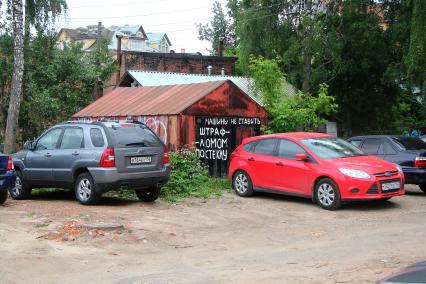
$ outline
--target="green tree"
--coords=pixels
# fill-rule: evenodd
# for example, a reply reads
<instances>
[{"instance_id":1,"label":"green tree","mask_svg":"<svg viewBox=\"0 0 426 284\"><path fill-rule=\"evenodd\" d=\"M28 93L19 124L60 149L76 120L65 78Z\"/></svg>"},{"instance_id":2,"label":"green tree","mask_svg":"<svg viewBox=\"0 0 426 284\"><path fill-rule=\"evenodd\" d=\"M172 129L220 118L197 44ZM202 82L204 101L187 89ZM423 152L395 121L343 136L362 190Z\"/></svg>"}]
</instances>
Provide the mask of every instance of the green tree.
<instances>
[{"instance_id":1,"label":"green tree","mask_svg":"<svg viewBox=\"0 0 426 284\"><path fill-rule=\"evenodd\" d=\"M410 37L409 47L408 52L405 57L405 62L407 66L408 75L416 86L420 88L422 96L423 112L426 113L426 1L420 0L411 0L412 9L412 13Z\"/></svg>"},{"instance_id":2,"label":"green tree","mask_svg":"<svg viewBox=\"0 0 426 284\"><path fill-rule=\"evenodd\" d=\"M5 153L11 153L15 151L16 135L16 129L18 125L18 121L22 96L22 86L24 67L24 53L23 38L24 34L23 25L23 7L22 0L12 0L11 5L12 14L13 44L13 56L14 60L13 67L13 71L11 87L11 92L9 102L8 112L6 124L5 141Z\"/></svg>"},{"instance_id":3,"label":"green tree","mask_svg":"<svg viewBox=\"0 0 426 284\"><path fill-rule=\"evenodd\" d=\"M36 137L39 133L55 123L69 119L75 112L88 105L92 100L92 93L96 80L104 81L110 78L117 68L113 59L109 54L106 40L102 41L100 48L91 53L84 53L79 44L66 46L62 49L56 48L56 34L46 35L40 35L31 42L28 57L26 79L27 83L25 86L24 93L27 99L23 103L23 108L20 120L24 138L28 139Z\"/></svg>"},{"instance_id":4,"label":"green tree","mask_svg":"<svg viewBox=\"0 0 426 284\"><path fill-rule=\"evenodd\" d=\"M23 0L10 0L8 10L12 17L11 20L13 40L13 57L14 63L8 111L6 123L5 142L5 152L10 153L15 151L16 137L16 130L18 125L21 102L23 98L22 89L23 91L24 63L24 52L29 43L30 37L30 29L33 25L39 31L43 30L54 21L55 17L61 13L63 9L66 9L66 2L63 0L25 0L25 10Z\"/></svg>"},{"instance_id":5,"label":"green tree","mask_svg":"<svg viewBox=\"0 0 426 284\"><path fill-rule=\"evenodd\" d=\"M225 50L221 52L232 51L235 47L236 42L235 37L234 30L234 26L231 18L226 16L221 5L219 1L214 1L212 10L213 14L213 18L209 24L203 24L199 23L197 26L200 40L206 40L212 43L212 50L209 52L214 55L218 55L218 50L219 52L221 41Z\"/></svg>"},{"instance_id":6,"label":"green tree","mask_svg":"<svg viewBox=\"0 0 426 284\"><path fill-rule=\"evenodd\" d=\"M255 79L256 87L260 93L262 102L270 115L268 126L266 132L285 132L301 130L311 131L328 121L324 118L337 110L337 106L334 101L334 98L328 95L328 88L326 84L320 84L317 96L307 95L301 92L296 92L286 93L286 89L283 85L286 83L284 75L280 70L277 60L251 57L249 67L251 76Z\"/></svg>"}]
</instances>

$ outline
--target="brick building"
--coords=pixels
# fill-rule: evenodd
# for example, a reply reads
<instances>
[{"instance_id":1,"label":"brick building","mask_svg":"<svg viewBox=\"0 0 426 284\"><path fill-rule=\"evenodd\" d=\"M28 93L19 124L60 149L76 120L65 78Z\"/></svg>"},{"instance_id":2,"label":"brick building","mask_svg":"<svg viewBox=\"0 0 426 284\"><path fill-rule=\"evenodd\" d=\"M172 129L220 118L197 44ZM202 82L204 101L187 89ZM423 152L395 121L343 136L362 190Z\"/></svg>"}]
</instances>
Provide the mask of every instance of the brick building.
<instances>
[{"instance_id":1,"label":"brick building","mask_svg":"<svg viewBox=\"0 0 426 284\"><path fill-rule=\"evenodd\" d=\"M208 74L208 69L211 65L211 75L221 75L223 73L227 75L233 75L235 72L235 65L237 58L233 57L229 57L211 56L199 54L185 53L157 53L145 52L121 51L121 64L120 73L114 75L111 79L104 83L104 94L106 94L117 86L121 78L129 70L152 71L191 74Z\"/></svg>"},{"instance_id":2,"label":"brick building","mask_svg":"<svg viewBox=\"0 0 426 284\"><path fill-rule=\"evenodd\" d=\"M221 69L224 68L225 74L232 75L235 71L235 66L236 58L231 57L208 56L199 54L179 53L160 53L138 52L122 52L122 57L121 74L124 74L128 70L156 71L161 72L168 72L194 74L207 74L207 67L212 66L211 72L216 75L221 74Z\"/></svg>"}]
</instances>

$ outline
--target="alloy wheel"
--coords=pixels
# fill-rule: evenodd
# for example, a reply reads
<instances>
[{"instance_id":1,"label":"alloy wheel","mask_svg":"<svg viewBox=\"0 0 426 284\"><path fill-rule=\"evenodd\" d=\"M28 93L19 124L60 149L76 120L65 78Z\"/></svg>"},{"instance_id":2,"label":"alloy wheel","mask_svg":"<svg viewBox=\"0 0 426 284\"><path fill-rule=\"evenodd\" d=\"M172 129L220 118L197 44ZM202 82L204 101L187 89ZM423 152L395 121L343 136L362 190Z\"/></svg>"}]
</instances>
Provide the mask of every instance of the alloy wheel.
<instances>
[{"instance_id":1,"label":"alloy wheel","mask_svg":"<svg viewBox=\"0 0 426 284\"><path fill-rule=\"evenodd\" d=\"M236 191L241 194L245 194L248 188L249 184L249 183L248 179L246 175L242 173L238 173L236 177L234 182L234 186Z\"/></svg>"},{"instance_id":2,"label":"alloy wheel","mask_svg":"<svg viewBox=\"0 0 426 284\"><path fill-rule=\"evenodd\" d=\"M318 191L318 199L321 204L327 207L331 206L335 200L335 193L334 189L330 184L326 183L323 183L319 186Z\"/></svg>"},{"instance_id":3,"label":"alloy wheel","mask_svg":"<svg viewBox=\"0 0 426 284\"><path fill-rule=\"evenodd\" d=\"M22 191L22 183L21 179L17 176L16 178L15 187L13 187L11 191L12 191L12 195L15 196L20 196L20 195Z\"/></svg>"},{"instance_id":4,"label":"alloy wheel","mask_svg":"<svg viewBox=\"0 0 426 284\"><path fill-rule=\"evenodd\" d=\"M78 186L78 194L80 197L82 201L87 201L90 197L92 193L92 187L90 182L87 178L83 178L80 182Z\"/></svg>"}]
</instances>

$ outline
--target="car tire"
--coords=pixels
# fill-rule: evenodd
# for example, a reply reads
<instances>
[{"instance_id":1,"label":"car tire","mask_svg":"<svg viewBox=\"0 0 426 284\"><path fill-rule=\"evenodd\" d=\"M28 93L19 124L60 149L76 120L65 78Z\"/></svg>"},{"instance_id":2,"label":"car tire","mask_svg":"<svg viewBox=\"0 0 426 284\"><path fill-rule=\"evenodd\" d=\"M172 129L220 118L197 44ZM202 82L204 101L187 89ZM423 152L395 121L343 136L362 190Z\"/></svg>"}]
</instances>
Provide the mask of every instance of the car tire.
<instances>
[{"instance_id":1,"label":"car tire","mask_svg":"<svg viewBox=\"0 0 426 284\"><path fill-rule=\"evenodd\" d=\"M425 193L426 193L426 184L420 184L419 186L421 190Z\"/></svg>"},{"instance_id":2,"label":"car tire","mask_svg":"<svg viewBox=\"0 0 426 284\"><path fill-rule=\"evenodd\" d=\"M0 191L0 204L2 204L6 202L8 195L8 191L6 190L2 191Z\"/></svg>"},{"instance_id":3,"label":"car tire","mask_svg":"<svg viewBox=\"0 0 426 284\"><path fill-rule=\"evenodd\" d=\"M342 202L340 192L338 187L336 183L332 180L328 178L323 178L316 183L315 188L315 199L320 207L327 210L335 210L341 207Z\"/></svg>"},{"instance_id":4,"label":"car tire","mask_svg":"<svg viewBox=\"0 0 426 284\"><path fill-rule=\"evenodd\" d=\"M21 200L28 199L31 194L32 189L31 188L24 179L21 171L16 171L16 177L15 186L9 190L9 192L12 198L16 200Z\"/></svg>"},{"instance_id":5,"label":"car tire","mask_svg":"<svg viewBox=\"0 0 426 284\"><path fill-rule=\"evenodd\" d=\"M153 202L159 198L161 189L162 188L158 187L155 186L145 190L136 190L135 192L140 201L147 202Z\"/></svg>"},{"instance_id":6,"label":"car tire","mask_svg":"<svg viewBox=\"0 0 426 284\"><path fill-rule=\"evenodd\" d=\"M88 172L84 172L79 175L76 180L74 185L75 195L77 199L81 204L86 205L91 205L95 204L99 202L101 198L101 194L97 193L96 188L97 190L97 187L92 177Z\"/></svg>"},{"instance_id":7,"label":"car tire","mask_svg":"<svg viewBox=\"0 0 426 284\"><path fill-rule=\"evenodd\" d=\"M239 170L233 175L232 186L236 193L238 195L242 197L249 197L253 195L254 193L253 189L253 185L250 177L245 171Z\"/></svg>"}]
</instances>

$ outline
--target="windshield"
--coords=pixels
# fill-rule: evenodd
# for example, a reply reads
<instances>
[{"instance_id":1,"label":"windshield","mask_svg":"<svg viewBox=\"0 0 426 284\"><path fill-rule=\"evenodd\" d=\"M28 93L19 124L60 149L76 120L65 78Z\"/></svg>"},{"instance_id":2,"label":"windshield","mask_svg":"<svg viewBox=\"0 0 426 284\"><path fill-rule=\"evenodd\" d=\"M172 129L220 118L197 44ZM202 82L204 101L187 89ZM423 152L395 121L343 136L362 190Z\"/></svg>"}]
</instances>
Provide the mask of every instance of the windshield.
<instances>
[{"instance_id":1,"label":"windshield","mask_svg":"<svg viewBox=\"0 0 426 284\"><path fill-rule=\"evenodd\" d=\"M414 137L395 137L391 138L403 149L408 150L422 150L426 149L426 142L418 138Z\"/></svg>"},{"instance_id":2,"label":"windshield","mask_svg":"<svg viewBox=\"0 0 426 284\"><path fill-rule=\"evenodd\" d=\"M324 159L329 159L350 157L361 156L366 155L366 154L354 146L347 142L339 138L333 137L328 137L326 138L314 138L301 140L302 143L317 156Z\"/></svg>"}]
</instances>

